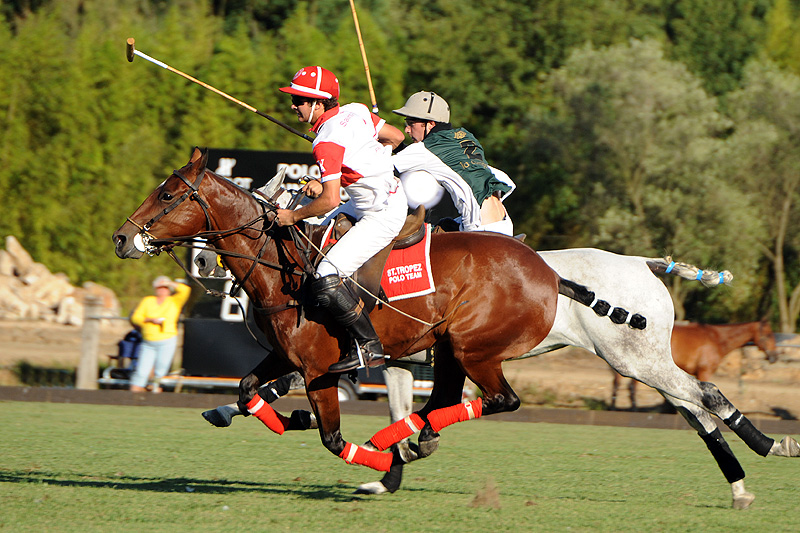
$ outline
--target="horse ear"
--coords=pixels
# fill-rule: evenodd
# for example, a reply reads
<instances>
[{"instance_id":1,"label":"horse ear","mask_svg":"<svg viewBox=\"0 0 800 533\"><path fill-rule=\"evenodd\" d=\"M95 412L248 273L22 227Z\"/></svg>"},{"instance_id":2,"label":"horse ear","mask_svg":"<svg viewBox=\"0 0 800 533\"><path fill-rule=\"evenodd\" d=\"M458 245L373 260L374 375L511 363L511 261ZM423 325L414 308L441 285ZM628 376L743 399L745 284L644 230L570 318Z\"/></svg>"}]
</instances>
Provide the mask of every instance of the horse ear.
<instances>
[{"instance_id":1,"label":"horse ear","mask_svg":"<svg viewBox=\"0 0 800 533\"><path fill-rule=\"evenodd\" d=\"M261 188L261 189L266 197L271 199L275 195L282 185L284 181L287 168L287 166L283 166L283 167L279 169L274 177L269 180L265 186Z\"/></svg>"},{"instance_id":2,"label":"horse ear","mask_svg":"<svg viewBox=\"0 0 800 533\"><path fill-rule=\"evenodd\" d=\"M208 150L201 151L199 148L195 147L191 158L189 164L199 173L203 171L207 166L208 156Z\"/></svg>"}]
</instances>

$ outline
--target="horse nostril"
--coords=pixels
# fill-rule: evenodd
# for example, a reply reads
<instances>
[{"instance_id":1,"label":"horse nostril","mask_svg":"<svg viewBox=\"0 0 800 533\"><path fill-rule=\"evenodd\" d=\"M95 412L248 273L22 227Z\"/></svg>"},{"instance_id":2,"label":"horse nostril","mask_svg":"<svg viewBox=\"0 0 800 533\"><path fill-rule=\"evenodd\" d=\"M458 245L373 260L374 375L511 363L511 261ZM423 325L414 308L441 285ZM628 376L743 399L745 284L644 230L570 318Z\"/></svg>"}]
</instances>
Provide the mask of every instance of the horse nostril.
<instances>
[{"instance_id":1,"label":"horse nostril","mask_svg":"<svg viewBox=\"0 0 800 533\"><path fill-rule=\"evenodd\" d=\"M125 245L126 241L126 237L120 234L116 234L112 236L112 240L115 244L117 248L121 248Z\"/></svg>"}]
</instances>

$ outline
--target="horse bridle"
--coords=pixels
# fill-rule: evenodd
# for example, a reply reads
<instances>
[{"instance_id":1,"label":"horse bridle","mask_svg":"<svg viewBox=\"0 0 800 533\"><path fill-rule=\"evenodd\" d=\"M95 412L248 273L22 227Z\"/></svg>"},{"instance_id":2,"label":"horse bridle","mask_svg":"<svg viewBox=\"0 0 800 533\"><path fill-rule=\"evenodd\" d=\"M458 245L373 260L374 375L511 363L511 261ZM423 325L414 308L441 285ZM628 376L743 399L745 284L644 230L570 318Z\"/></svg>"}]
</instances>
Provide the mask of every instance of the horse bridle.
<instances>
[{"instance_id":1,"label":"horse bridle","mask_svg":"<svg viewBox=\"0 0 800 533\"><path fill-rule=\"evenodd\" d=\"M128 221L140 230L144 251L151 255L157 254L162 250L166 250L172 259L196 282L209 294L220 296L217 291L207 289L183 264L166 245L175 245L179 243L193 241L198 238L204 238L219 237L233 234L245 229L250 228L260 220L265 222L264 227L256 230L267 236L256 256L249 255L215 249L218 254L226 256L248 259L254 262L241 281L235 282L230 291L231 295L236 294L253 272L257 263L282 271L287 271L286 267L261 259L271 238L266 222L266 215L270 212L274 212L278 207L274 202L279 193L272 198L257 199L257 203L261 206L264 211L261 215L247 223L232 229L213 231L209 212L210 206L199 194L199 188L208 169L204 168L191 183L180 170L173 170L172 174L184 182L188 188L180 197L153 217L143 226L127 216ZM157 238L149 232L155 223L188 199L197 201L203 211L206 221L206 231L189 236L162 238ZM293 209L302 198L302 194L298 194L293 200L288 208ZM298 272L293 268L287 270L291 273L300 274L307 273L307 266L303 265L304 272Z\"/></svg>"},{"instance_id":2,"label":"horse bridle","mask_svg":"<svg viewBox=\"0 0 800 533\"><path fill-rule=\"evenodd\" d=\"M196 177L194 182L190 182L179 169L173 170L172 175L177 176L187 185L188 189L185 193L142 226L141 226L129 217L126 219L144 232L148 232L156 222L176 208L187 199L191 199L198 202L203 210L207 224L206 228L209 232L211 228L210 217L208 211L210 207L207 202L200 197L198 191L206 172L205 168Z\"/></svg>"}]
</instances>

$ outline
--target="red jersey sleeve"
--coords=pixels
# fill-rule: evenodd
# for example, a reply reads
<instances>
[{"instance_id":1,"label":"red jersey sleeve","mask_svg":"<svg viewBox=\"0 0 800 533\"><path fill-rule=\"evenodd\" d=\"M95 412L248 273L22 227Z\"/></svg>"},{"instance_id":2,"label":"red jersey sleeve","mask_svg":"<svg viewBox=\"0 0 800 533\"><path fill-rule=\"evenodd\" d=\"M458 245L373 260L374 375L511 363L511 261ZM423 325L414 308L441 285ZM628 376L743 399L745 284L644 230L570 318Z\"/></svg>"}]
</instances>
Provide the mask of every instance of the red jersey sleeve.
<instances>
[{"instance_id":1,"label":"red jersey sleeve","mask_svg":"<svg viewBox=\"0 0 800 533\"><path fill-rule=\"evenodd\" d=\"M344 153L345 151L344 147L332 142L322 142L313 147L313 154L316 160L320 170L322 182L341 177Z\"/></svg>"},{"instance_id":2,"label":"red jersey sleeve","mask_svg":"<svg viewBox=\"0 0 800 533\"><path fill-rule=\"evenodd\" d=\"M376 135L382 125L386 122L376 114L374 113L370 113L370 114L374 128L375 126L376 133Z\"/></svg>"}]
</instances>

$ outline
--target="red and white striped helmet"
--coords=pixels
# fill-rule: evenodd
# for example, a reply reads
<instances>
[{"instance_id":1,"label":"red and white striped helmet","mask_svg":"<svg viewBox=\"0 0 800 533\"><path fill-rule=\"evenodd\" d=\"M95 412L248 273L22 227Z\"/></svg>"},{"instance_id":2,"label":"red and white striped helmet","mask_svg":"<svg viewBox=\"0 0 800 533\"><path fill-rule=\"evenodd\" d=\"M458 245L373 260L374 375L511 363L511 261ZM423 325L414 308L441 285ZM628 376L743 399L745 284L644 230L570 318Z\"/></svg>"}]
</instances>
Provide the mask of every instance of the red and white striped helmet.
<instances>
[{"instance_id":1,"label":"red and white striped helmet","mask_svg":"<svg viewBox=\"0 0 800 533\"><path fill-rule=\"evenodd\" d=\"M290 86L278 89L285 93L315 99L339 98L339 83L337 78L331 71L319 66L309 66L301 69L294 75Z\"/></svg>"}]
</instances>

